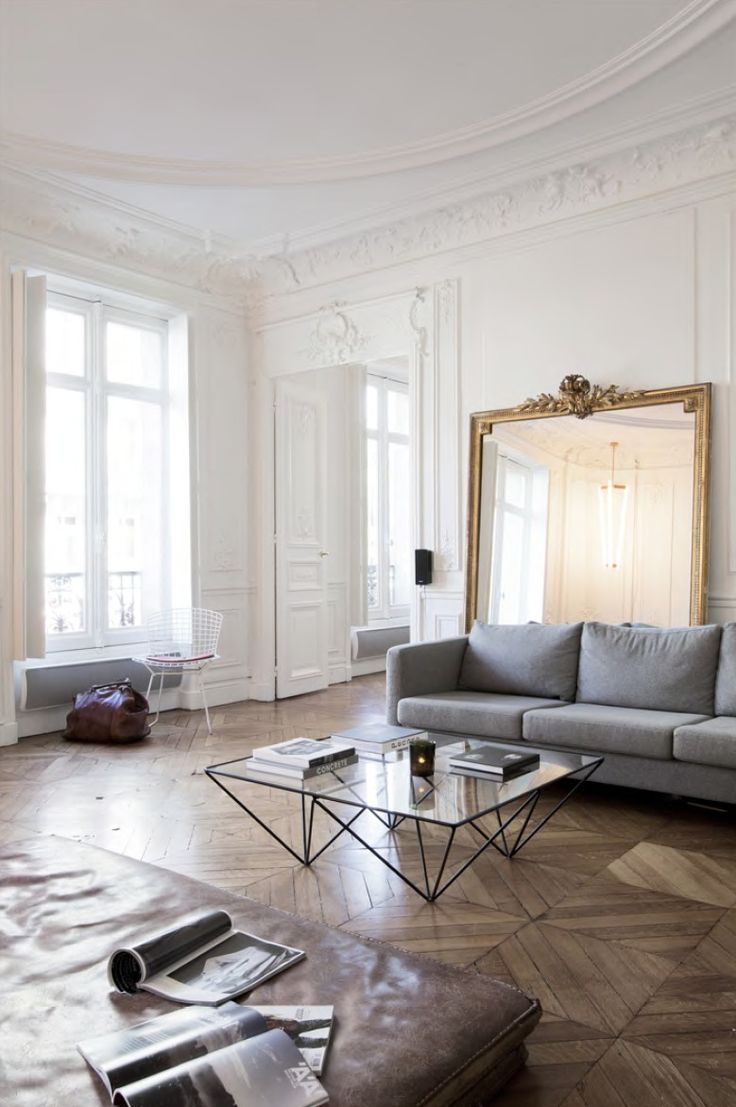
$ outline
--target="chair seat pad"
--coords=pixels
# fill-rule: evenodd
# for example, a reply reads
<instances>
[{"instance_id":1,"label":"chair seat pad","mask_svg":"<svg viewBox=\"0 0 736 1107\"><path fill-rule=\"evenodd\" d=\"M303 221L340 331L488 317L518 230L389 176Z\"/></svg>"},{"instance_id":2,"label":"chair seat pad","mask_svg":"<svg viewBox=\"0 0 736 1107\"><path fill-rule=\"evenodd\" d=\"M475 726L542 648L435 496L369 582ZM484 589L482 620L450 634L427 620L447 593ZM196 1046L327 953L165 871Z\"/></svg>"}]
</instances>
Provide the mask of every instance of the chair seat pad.
<instances>
[{"instance_id":1,"label":"chair seat pad","mask_svg":"<svg viewBox=\"0 0 736 1107\"><path fill-rule=\"evenodd\" d=\"M673 733L676 727L702 722L707 716L636 708L577 703L552 711L545 709L533 711L524 716L523 738L536 744L606 753L665 759L673 759Z\"/></svg>"},{"instance_id":2,"label":"chair seat pad","mask_svg":"<svg viewBox=\"0 0 736 1107\"><path fill-rule=\"evenodd\" d=\"M719 716L694 725L687 725L676 728L674 735L673 753L676 760L705 765L736 769L736 717Z\"/></svg>"},{"instance_id":3,"label":"chair seat pad","mask_svg":"<svg viewBox=\"0 0 736 1107\"><path fill-rule=\"evenodd\" d=\"M398 710L399 723L403 726L415 726L432 730L508 739L522 739L522 720L525 712L535 708L554 708L562 705L564 701L508 694L467 691L450 692L408 697L399 701Z\"/></svg>"}]
</instances>

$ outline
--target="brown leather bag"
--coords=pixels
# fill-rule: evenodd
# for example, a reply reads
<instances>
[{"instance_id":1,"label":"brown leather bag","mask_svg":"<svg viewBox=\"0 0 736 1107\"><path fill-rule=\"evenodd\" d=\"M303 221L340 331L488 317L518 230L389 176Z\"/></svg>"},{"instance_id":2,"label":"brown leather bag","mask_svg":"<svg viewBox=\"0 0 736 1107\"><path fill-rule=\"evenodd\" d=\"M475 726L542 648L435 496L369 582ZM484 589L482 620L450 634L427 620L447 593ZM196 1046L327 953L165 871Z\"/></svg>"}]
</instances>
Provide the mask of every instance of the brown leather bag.
<instances>
[{"instance_id":1,"label":"brown leather bag","mask_svg":"<svg viewBox=\"0 0 736 1107\"><path fill-rule=\"evenodd\" d=\"M67 717L67 728L62 737L72 740L95 742L120 743L138 740L151 734L148 723L149 707L146 698L132 687L130 679L122 681L93 686L87 691L76 695L73 708Z\"/></svg>"}]
</instances>

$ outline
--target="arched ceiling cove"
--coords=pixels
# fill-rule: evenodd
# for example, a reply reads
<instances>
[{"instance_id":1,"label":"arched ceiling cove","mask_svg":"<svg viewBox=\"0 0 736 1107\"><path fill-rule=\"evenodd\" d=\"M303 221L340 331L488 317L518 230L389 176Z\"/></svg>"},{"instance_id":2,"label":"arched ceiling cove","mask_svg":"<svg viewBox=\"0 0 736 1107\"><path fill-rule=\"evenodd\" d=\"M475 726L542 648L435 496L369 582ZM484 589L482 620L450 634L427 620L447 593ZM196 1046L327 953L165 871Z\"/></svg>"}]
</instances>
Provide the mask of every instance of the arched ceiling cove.
<instances>
[{"instance_id":1,"label":"arched ceiling cove","mask_svg":"<svg viewBox=\"0 0 736 1107\"><path fill-rule=\"evenodd\" d=\"M0 0L0 119L6 162L60 175L104 195L242 242L322 230L325 234L398 205L430 202L433 195L527 158L534 147L544 154L595 127L595 112L619 103L621 120L636 118L634 89L654 113L672 101L677 68L692 57L694 70L678 82L683 102L724 86L731 40L724 38L735 7L729 0L288 0Z\"/></svg>"}]
</instances>

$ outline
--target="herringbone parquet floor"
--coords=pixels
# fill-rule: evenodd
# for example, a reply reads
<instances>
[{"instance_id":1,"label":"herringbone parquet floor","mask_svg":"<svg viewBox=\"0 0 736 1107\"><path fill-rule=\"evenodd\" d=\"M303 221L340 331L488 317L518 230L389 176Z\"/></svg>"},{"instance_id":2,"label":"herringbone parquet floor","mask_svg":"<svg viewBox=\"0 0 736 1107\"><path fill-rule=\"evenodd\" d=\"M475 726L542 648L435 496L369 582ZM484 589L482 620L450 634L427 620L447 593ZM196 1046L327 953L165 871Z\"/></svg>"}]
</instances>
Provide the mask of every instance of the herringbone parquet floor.
<instances>
[{"instance_id":1,"label":"herringbone parquet floor","mask_svg":"<svg viewBox=\"0 0 736 1107\"><path fill-rule=\"evenodd\" d=\"M539 997L546 1014L530 1041L530 1062L496 1101L500 1107L730 1107L736 1104L736 823L732 815L695 808L673 799L588 785L513 861L486 855L435 904L426 904L361 847L342 838L309 870L298 865L202 774L206 765L246 755L254 745L302 734L318 737L344 725L383 718L383 677L368 677L312 695L273 704L249 702L214 711L214 734L208 737L199 713L169 712L145 744L119 748L71 745L55 734L29 739L0 751L0 843L36 834L54 834L91 842L346 929L516 983ZM419 860L412 835L402 828L392 833L364 814L361 832L417 876ZM295 801L285 794L246 784L268 822L284 836L299 829Z\"/></svg>"}]
</instances>

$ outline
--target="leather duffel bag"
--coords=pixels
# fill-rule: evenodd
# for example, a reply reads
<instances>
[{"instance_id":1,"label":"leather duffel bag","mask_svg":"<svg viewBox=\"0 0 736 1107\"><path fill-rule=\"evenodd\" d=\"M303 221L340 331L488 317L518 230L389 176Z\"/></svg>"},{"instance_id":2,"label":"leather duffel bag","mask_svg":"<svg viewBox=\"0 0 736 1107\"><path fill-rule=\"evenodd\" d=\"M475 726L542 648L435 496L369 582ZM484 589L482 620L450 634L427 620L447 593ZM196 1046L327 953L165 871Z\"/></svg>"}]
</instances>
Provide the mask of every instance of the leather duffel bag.
<instances>
[{"instance_id":1,"label":"leather duffel bag","mask_svg":"<svg viewBox=\"0 0 736 1107\"><path fill-rule=\"evenodd\" d=\"M92 686L88 691L75 695L73 708L67 716L67 728L62 737L72 740L107 743L122 743L138 740L151 734L148 723L149 707L146 698L132 687L130 680L126 680Z\"/></svg>"}]
</instances>

